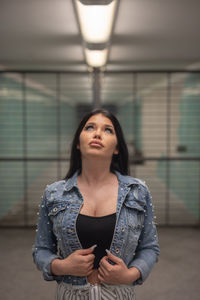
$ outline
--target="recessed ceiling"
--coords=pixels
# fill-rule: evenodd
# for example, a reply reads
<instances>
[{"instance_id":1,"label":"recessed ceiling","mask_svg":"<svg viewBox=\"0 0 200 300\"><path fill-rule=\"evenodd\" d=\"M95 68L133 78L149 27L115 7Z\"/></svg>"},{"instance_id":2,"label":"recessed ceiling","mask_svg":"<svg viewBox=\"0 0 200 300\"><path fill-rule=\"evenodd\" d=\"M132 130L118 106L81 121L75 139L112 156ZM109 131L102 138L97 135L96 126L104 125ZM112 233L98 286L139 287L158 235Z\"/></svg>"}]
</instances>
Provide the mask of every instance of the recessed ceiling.
<instances>
[{"instance_id":1,"label":"recessed ceiling","mask_svg":"<svg viewBox=\"0 0 200 300\"><path fill-rule=\"evenodd\" d=\"M177 70L200 69L200 41L199 37L200 27L200 0L171 0L167 1L161 0L119 0L118 11L113 31L106 70ZM87 71L87 67L84 56L82 46L82 40L76 18L73 5L72 0L0 0L0 39L1 43L0 52L0 66L1 70L46 70L69 71Z\"/></svg>"}]
</instances>

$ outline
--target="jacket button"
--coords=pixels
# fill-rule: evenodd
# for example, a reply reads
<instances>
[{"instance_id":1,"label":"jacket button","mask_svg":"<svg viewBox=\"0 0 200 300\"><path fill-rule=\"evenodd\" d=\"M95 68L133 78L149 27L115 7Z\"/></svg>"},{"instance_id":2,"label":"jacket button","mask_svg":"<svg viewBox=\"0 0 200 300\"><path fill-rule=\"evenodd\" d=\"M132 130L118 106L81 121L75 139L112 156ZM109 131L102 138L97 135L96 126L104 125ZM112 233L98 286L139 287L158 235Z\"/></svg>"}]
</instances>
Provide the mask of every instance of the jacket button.
<instances>
[{"instance_id":1,"label":"jacket button","mask_svg":"<svg viewBox=\"0 0 200 300\"><path fill-rule=\"evenodd\" d=\"M114 251L118 254L119 253L119 249L117 249Z\"/></svg>"},{"instance_id":2,"label":"jacket button","mask_svg":"<svg viewBox=\"0 0 200 300\"><path fill-rule=\"evenodd\" d=\"M54 207L53 210L53 212L57 212L58 208L57 210L57 207Z\"/></svg>"},{"instance_id":3,"label":"jacket button","mask_svg":"<svg viewBox=\"0 0 200 300\"><path fill-rule=\"evenodd\" d=\"M121 229L123 233L125 230L125 228L123 226L122 229Z\"/></svg>"}]
</instances>

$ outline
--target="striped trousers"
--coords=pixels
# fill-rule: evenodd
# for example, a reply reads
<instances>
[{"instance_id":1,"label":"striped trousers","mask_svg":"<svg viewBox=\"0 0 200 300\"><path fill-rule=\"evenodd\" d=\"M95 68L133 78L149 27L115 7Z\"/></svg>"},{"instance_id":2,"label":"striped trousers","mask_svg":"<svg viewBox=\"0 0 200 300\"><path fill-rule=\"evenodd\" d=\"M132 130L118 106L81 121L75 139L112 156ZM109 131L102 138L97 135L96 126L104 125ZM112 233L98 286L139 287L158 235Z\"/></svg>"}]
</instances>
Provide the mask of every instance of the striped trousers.
<instances>
[{"instance_id":1,"label":"striped trousers","mask_svg":"<svg viewBox=\"0 0 200 300\"><path fill-rule=\"evenodd\" d=\"M93 285L89 284L82 286L75 286L61 282L61 283L58 284L56 292L56 296L55 300L135 300L135 290L134 286L130 285L111 285L103 283Z\"/></svg>"}]
</instances>

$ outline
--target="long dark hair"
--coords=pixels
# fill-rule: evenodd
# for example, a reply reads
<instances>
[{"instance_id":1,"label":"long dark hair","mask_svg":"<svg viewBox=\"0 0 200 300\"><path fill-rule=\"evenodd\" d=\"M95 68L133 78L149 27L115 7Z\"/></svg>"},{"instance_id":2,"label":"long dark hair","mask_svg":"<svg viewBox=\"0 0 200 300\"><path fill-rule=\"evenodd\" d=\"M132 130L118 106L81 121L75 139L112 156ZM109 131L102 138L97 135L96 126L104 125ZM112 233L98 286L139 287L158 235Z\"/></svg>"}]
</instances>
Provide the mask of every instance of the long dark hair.
<instances>
[{"instance_id":1,"label":"long dark hair","mask_svg":"<svg viewBox=\"0 0 200 300\"><path fill-rule=\"evenodd\" d=\"M116 134L117 140L118 154L113 154L110 169L111 172L118 171L122 174L124 175L128 175L129 173L128 160L128 150L120 124L116 117L110 112L106 110L102 109L96 109L92 111L87 113L83 118L80 123L75 133L71 148L70 165L69 169L64 179L67 179L73 176L74 173L79 169L81 173L82 164L81 163L81 153L79 149L77 149L77 145L79 144L79 139L81 132L89 118L97 114L101 114L108 118L112 123L114 127Z\"/></svg>"}]
</instances>

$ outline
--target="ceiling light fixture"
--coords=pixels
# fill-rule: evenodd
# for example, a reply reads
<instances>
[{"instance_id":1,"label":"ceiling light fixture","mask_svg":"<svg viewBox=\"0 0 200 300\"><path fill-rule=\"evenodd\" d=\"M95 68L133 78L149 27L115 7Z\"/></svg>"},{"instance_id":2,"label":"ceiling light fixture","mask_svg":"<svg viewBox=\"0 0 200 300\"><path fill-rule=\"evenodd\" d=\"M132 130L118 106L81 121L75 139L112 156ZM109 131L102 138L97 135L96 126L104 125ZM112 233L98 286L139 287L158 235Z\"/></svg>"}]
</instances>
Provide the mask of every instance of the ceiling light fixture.
<instances>
[{"instance_id":1,"label":"ceiling light fixture","mask_svg":"<svg viewBox=\"0 0 200 300\"><path fill-rule=\"evenodd\" d=\"M86 61L88 65L95 68L99 68L105 65L107 60L108 52L108 48L113 26L114 16L115 16L117 0L75 0L75 9L76 9L81 32L83 39L83 44Z\"/></svg>"},{"instance_id":2,"label":"ceiling light fixture","mask_svg":"<svg viewBox=\"0 0 200 300\"><path fill-rule=\"evenodd\" d=\"M106 1L92 1L76 0L76 5L80 26L83 37L84 40L89 43L104 43L109 41L112 29L113 22L116 5L116 0Z\"/></svg>"},{"instance_id":3,"label":"ceiling light fixture","mask_svg":"<svg viewBox=\"0 0 200 300\"><path fill-rule=\"evenodd\" d=\"M97 68L104 66L106 63L108 53L108 49L107 48L102 50L92 50L85 48L85 55L87 63L90 66Z\"/></svg>"}]
</instances>

